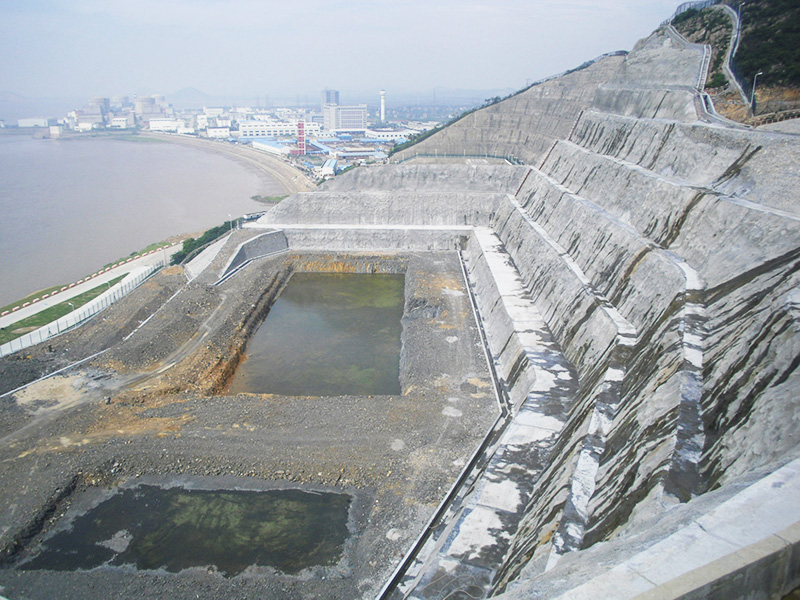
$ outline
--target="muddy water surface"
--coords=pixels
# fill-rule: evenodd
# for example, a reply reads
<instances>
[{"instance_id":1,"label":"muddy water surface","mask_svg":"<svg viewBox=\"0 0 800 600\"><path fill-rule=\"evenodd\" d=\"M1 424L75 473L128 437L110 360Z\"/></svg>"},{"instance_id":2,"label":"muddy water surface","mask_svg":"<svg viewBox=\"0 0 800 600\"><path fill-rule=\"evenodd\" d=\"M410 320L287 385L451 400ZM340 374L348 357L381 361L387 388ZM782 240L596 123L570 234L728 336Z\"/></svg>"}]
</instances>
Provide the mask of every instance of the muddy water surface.
<instances>
[{"instance_id":1,"label":"muddy water surface","mask_svg":"<svg viewBox=\"0 0 800 600\"><path fill-rule=\"evenodd\" d=\"M248 343L245 362L239 367L228 389L229 393L270 393L293 396L372 395L400 394L399 366L404 298L404 276L395 274L353 274L297 273L292 278L271 309L267 319Z\"/></svg>"},{"instance_id":2,"label":"muddy water surface","mask_svg":"<svg viewBox=\"0 0 800 600\"><path fill-rule=\"evenodd\" d=\"M285 573L294 574L307 567L333 565L340 559L348 533L347 525L350 496L344 494L311 492L294 489L261 491L184 489L142 485L134 488L121 490L92 509L74 519L68 528L62 530L43 542L40 553L19 568L70 571L107 566L133 565L143 570L160 569L175 572L188 568L212 566L228 577L234 576L252 565L273 567Z\"/></svg>"}]
</instances>

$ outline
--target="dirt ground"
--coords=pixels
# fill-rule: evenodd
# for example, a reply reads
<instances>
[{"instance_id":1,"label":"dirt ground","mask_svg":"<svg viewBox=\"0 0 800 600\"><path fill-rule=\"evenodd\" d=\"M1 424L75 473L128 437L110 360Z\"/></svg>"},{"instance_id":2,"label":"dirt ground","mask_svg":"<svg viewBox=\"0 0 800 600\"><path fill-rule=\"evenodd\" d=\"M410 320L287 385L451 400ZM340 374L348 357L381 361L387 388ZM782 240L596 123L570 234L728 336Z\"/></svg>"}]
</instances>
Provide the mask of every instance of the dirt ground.
<instances>
[{"instance_id":1,"label":"dirt ground","mask_svg":"<svg viewBox=\"0 0 800 600\"><path fill-rule=\"evenodd\" d=\"M219 287L212 285L227 255L225 250L200 277L188 284L181 267L170 267L77 330L0 362L0 479L0 594L10 598L373 598L422 529L498 413L457 256L453 253L382 255L286 254L253 262ZM56 524L83 490L93 486L112 487L163 477L200 478L222 488L244 484L344 491L353 496L352 537L338 566L310 568L292 576L264 568L253 568L227 579L212 568L194 568L175 573L106 566L84 572L26 571L17 565ZM292 271L404 272L406 276L400 374L402 394L395 396L289 397L260 394L225 395L225 385L245 351L247 337L260 325ZM95 357L11 394L7 392L91 356ZM225 247L229 250L250 233L241 230Z\"/></svg>"}]
</instances>

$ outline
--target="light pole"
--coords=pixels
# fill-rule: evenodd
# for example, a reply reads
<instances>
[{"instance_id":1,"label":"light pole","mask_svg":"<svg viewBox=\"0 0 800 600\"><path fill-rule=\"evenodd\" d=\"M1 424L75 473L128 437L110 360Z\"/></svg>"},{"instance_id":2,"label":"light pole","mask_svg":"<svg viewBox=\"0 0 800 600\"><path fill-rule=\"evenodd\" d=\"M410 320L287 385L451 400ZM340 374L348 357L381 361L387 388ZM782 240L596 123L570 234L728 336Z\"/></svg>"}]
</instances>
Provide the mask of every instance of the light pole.
<instances>
[{"instance_id":1,"label":"light pole","mask_svg":"<svg viewBox=\"0 0 800 600\"><path fill-rule=\"evenodd\" d=\"M755 116L755 97L757 77L764 74L760 71L755 74L753 81L753 87L752 87L750 103L751 107L751 111L753 112L753 116Z\"/></svg>"}]
</instances>

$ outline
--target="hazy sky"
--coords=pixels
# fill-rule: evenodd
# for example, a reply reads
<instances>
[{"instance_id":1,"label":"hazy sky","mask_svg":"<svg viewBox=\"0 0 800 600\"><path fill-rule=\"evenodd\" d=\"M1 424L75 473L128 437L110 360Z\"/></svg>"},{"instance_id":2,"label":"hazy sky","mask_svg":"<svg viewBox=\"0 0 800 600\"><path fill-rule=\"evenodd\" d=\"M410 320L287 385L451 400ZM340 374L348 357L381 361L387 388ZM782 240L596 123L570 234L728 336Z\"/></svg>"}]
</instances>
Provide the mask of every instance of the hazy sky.
<instances>
[{"instance_id":1,"label":"hazy sky","mask_svg":"<svg viewBox=\"0 0 800 600\"><path fill-rule=\"evenodd\" d=\"M0 0L0 89L31 97L83 97L175 92L189 86L210 94L290 96L296 94L315 94L327 87L355 94L384 88L391 92L427 92L436 87L470 89L519 88L531 81L568 69L607 51L630 49L637 40L649 34L681 4L678 0L127 0Z\"/></svg>"}]
</instances>

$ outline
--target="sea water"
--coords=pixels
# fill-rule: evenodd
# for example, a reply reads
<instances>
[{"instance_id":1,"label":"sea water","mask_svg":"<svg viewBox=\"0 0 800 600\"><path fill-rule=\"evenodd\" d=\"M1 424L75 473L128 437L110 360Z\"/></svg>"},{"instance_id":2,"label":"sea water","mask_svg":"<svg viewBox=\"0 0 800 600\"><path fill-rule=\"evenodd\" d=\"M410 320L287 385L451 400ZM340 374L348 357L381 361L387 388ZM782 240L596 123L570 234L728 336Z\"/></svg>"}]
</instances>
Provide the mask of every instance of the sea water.
<instances>
[{"instance_id":1,"label":"sea water","mask_svg":"<svg viewBox=\"0 0 800 600\"><path fill-rule=\"evenodd\" d=\"M3 134L0 140L0 307L41 289L76 281L109 263L176 234L200 232L246 213L265 209L263 205L251 199L252 195L277 195L281 193L280 185L266 175L231 159L212 153L165 142L138 142L107 138L35 139L30 136Z\"/></svg>"}]
</instances>

